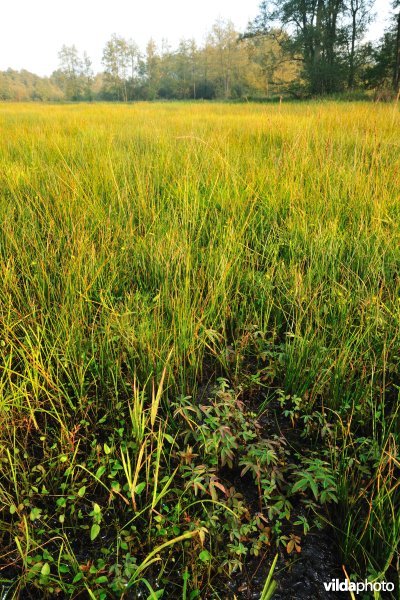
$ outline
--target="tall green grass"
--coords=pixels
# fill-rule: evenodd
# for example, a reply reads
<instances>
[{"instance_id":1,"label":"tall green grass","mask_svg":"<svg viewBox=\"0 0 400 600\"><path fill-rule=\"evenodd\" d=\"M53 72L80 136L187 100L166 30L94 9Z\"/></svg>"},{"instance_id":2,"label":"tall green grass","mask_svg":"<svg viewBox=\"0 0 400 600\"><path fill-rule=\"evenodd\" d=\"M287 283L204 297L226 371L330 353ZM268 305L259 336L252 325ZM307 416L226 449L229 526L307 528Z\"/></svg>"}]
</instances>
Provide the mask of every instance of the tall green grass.
<instances>
[{"instance_id":1,"label":"tall green grass","mask_svg":"<svg viewBox=\"0 0 400 600\"><path fill-rule=\"evenodd\" d=\"M59 488L64 463L72 468L66 478L72 490L78 464L84 464L85 456L115 452L108 440L116 428L115 417L136 397L131 413L132 446L122 448L122 464L128 483L127 523L135 514L135 489L139 483L131 467L142 460L148 483L161 461L169 475L162 485L153 479L149 512L153 515L162 486L174 487L174 468L166 453L164 435L176 436L172 405L180 396L195 396L200 385L217 375L241 378L229 359L231 349L255 330L280 354L264 387L303 397L305 411L321 410L341 426L336 448L330 448L339 486L338 535L344 558L359 575L385 573L396 565L399 535L397 478L399 465L397 411L400 357L400 113L391 105L316 103L305 104L257 105L162 104L49 106L3 104L0 108L0 489L0 560L26 576L33 565L25 561L48 543L49 521L39 524L44 531L38 538L34 507L41 507L41 485L53 503L66 491ZM157 400L159 430L145 415L138 388L150 398L165 372L164 392ZM367 444L372 471L352 477L352 465ZM73 556L73 529L59 533L58 552ZM149 563L159 542L147 539ZM51 587L45 567L41 583ZM63 585L60 571L52 588ZM93 476L95 463L85 466Z\"/></svg>"}]
</instances>

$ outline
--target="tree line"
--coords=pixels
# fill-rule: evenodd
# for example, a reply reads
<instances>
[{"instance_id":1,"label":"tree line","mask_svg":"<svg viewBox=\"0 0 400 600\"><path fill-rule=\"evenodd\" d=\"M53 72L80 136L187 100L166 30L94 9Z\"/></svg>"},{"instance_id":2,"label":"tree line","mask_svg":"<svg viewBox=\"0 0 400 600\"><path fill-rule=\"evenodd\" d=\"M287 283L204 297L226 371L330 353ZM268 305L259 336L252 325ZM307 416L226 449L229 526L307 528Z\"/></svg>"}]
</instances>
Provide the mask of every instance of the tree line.
<instances>
[{"instance_id":1,"label":"tree line","mask_svg":"<svg viewBox=\"0 0 400 600\"><path fill-rule=\"evenodd\" d=\"M213 26L202 45L198 45L194 39L183 39L175 49L164 40L159 46L151 39L143 52L133 40L113 34L104 46L102 58L103 70L95 75L90 57L85 53L81 54L75 46L63 46L59 53L59 68L49 77L40 77L26 71L7 70L0 73L0 100L82 101L124 101L167 99L262 99L289 94L296 97L302 97L371 89L391 95L398 92L400 84L400 0L392 0L391 22L378 43L364 42L364 36L374 18L373 0L263 0L260 5L258 14L244 32L237 32L230 21L219 20Z\"/></svg>"},{"instance_id":2,"label":"tree line","mask_svg":"<svg viewBox=\"0 0 400 600\"><path fill-rule=\"evenodd\" d=\"M264 0L260 6L259 14L245 33L245 37L267 36L273 26L287 34L282 43L287 55L300 63L300 80L296 81L296 85L314 95L328 94L361 88L392 89L395 93L399 91L400 75L400 0L392 0L392 11L390 24L383 37L377 44L364 43L365 34L376 16L373 11L373 0Z\"/></svg>"}]
</instances>

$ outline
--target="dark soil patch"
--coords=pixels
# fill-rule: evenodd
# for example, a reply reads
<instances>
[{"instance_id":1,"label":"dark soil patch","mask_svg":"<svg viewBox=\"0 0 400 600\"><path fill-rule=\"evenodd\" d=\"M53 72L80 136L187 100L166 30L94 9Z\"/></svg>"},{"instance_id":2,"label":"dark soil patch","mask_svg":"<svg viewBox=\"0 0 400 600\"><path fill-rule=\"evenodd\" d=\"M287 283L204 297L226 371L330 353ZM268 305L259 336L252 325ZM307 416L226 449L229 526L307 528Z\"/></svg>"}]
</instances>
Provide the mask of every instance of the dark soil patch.
<instances>
[{"instance_id":1,"label":"dark soil patch","mask_svg":"<svg viewBox=\"0 0 400 600\"><path fill-rule=\"evenodd\" d=\"M305 536L301 554L287 567L281 571L279 561L275 578L278 584L278 588L274 596L274 600L318 600L343 598L343 594L325 591L324 584L335 578L344 579L344 575L338 565L338 552L327 530L315 533L311 533Z\"/></svg>"}]
</instances>

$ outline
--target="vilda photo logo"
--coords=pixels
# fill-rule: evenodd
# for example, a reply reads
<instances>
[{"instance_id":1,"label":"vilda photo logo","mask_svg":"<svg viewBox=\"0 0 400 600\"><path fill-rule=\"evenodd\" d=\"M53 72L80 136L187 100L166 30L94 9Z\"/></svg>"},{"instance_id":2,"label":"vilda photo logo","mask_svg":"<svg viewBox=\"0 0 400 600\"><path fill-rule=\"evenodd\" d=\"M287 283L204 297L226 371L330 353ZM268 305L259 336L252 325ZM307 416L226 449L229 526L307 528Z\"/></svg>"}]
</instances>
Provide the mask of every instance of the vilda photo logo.
<instances>
[{"instance_id":1,"label":"vilda photo logo","mask_svg":"<svg viewBox=\"0 0 400 600\"><path fill-rule=\"evenodd\" d=\"M375 592L386 592L384 591L393 592L394 590L394 583L390 582L370 582L366 579L365 581L361 582L352 582L346 579L342 581L338 579L333 579L329 582L324 582L324 587L327 592L354 592L357 594L368 591Z\"/></svg>"}]
</instances>

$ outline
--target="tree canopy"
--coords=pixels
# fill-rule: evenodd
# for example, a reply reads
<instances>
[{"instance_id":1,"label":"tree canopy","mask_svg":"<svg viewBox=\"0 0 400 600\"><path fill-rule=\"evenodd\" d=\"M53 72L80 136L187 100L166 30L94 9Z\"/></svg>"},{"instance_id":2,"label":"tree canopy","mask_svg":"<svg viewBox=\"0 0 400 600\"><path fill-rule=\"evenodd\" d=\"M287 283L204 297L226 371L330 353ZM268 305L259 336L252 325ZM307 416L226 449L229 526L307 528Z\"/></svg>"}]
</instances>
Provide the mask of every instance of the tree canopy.
<instances>
[{"instance_id":1,"label":"tree canopy","mask_svg":"<svg viewBox=\"0 0 400 600\"><path fill-rule=\"evenodd\" d=\"M288 94L296 96L319 95L348 91L373 89L398 91L400 83L400 0L392 0L392 19L381 40L374 44L363 40L369 24L374 19L373 0L263 0L255 17L244 32L237 32L230 20L220 20L214 23L202 46L192 39L182 39L177 48L172 48L165 40L159 47L151 38L144 51L132 40L113 34L104 46L102 58L103 71L94 75L90 57L85 52L81 54L75 46L62 46L59 53L59 68L49 77L40 77L26 71L8 70L0 73L0 100L79 101L101 100L122 101L165 99L262 99Z\"/></svg>"}]
</instances>

